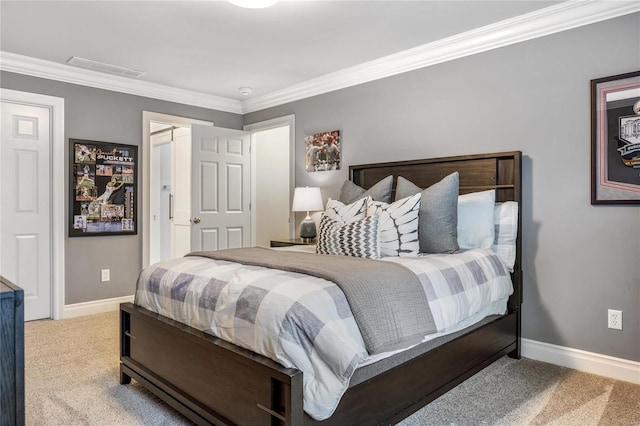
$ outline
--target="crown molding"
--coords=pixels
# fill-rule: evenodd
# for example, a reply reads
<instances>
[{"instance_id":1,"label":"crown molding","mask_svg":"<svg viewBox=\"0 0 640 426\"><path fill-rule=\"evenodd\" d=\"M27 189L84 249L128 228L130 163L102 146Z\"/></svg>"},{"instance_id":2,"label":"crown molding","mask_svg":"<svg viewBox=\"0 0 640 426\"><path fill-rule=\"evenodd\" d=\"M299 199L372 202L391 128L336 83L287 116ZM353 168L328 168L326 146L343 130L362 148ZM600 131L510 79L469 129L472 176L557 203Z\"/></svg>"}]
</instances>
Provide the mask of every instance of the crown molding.
<instances>
[{"instance_id":1,"label":"crown molding","mask_svg":"<svg viewBox=\"0 0 640 426\"><path fill-rule=\"evenodd\" d=\"M75 67L68 65L7 52L0 50L0 70L96 88L195 106L239 114L243 113L240 101L228 98L205 94L188 90L176 88L151 82L123 77Z\"/></svg>"},{"instance_id":2,"label":"crown molding","mask_svg":"<svg viewBox=\"0 0 640 426\"><path fill-rule=\"evenodd\" d=\"M568 0L561 3L526 14L462 33L318 77L287 88L247 99L243 101L176 88L155 83L112 75L12 53L0 51L0 70L97 88L239 114L245 114L407 72L525 41L549 35L640 11L640 1L582 0Z\"/></svg>"},{"instance_id":3,"label":"crown molding","mask_svg":"<svg viewBox=\"0 0 640 426\"><path fill-rule=\"evenodd\" d=\"M242 101L244 114L364 83L449 61L525 41L549 35L640 11L640 1L573 0L569 0L552 6L462 33L411 49L403 51L338 71L277 91Z\"/></svg>"}]
</instances>

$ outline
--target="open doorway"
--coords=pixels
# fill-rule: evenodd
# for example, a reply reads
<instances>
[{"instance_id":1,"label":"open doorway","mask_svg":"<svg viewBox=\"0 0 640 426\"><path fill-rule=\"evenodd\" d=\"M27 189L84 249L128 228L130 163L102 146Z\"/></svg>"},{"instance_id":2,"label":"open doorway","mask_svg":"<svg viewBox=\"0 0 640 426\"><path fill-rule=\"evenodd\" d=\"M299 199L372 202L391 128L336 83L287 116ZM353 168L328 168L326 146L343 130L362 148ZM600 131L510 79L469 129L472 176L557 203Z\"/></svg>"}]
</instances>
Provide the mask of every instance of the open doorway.
<instances>
[{"instance_id":1,"label":"open doorway","mask_svg":"<svg viewBox=\"0 0 640 426\"><path fill-rule=\"evenodd\" d=\"M191 211L181 211L182 207L191 205L184 197L190 196L191 182L189 178L190 174L183 171L191 169L191 124L213 125L213 123L144 111L143 116L143 171L142 175L143 185L143 268L162 259L181 256L190 250L191 240L186 235L191 226ZM287 238L294 236L294 223L290 207L294 183L294 115L245 126L244 130L251 132L251 239L251 245L269 246L269 240ZM181 175L177 182L172 176ZM182 170L183 173L175 173L171 170Z\"/></svg>"},{"instance_id":2,"label":"open doorway","mask_svg":"<svg viewBox=\"0 0 640 426\"><path fill-rule=\"evenodd\" d=\"M268 247L271 240L277 239L290 238L294 235L294 223L291 210L291 202L292 192L295 185L294 152L294 145L295 123L294 116L292 115L244 126L244 130L251 132L252 166L252 221L255 225L252 229L252 245Z\"/></svg>"},{"instance_id":3,"label":"open doorway","mask_svg":"<svg viewBox=\"0 0 640 426\"><path fill-rule=\"evenodd\" d=\"M154 263L162 260L184 256L190 251L190 189L191 185L189 173L179 172L190 169L191 153L191 128L151 121L150 125L151 167L150 201L151 205L150 262Z\"/></svg>"},{"instance_id":4,"label":"open doorway","mask_svg":"<svg viewBox=\"0 0 640 426\"><path fill-rule=\"evenodd\" d=\"M182 117L143 111L143 146L142 153L143 171L142 175L143 201L142 221L143 239L143 267L164 259L182 256L190 250L190 210L190 174L183 171L191 169L191 124L213 126L214 123ZM183 173L176 173L180 169Z\"/></svg>"}]
</instances>

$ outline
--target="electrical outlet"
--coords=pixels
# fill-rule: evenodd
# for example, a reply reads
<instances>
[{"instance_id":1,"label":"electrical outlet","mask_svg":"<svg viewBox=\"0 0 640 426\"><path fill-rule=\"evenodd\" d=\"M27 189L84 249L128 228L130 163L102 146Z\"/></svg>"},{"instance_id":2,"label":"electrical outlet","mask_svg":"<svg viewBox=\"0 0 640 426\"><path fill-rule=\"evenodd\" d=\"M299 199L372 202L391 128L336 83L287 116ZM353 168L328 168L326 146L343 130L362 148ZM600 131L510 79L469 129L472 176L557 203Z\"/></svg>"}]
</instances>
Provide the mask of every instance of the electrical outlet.
<instances>
[{"instance_id":1,"label":"electrical outlet","mask_svg":"<svg viewBox=\"0 0 640 426\"><path fill-rule=\"evenodd\" d=\"M608 328L612 329L621 330L622 330L622 311L609 309L608 312Z\"/></svg>"},{"instance_id":2,"label":"electrical outlet","mask_svg":"<svg viewBox=\"0 0 640 426\"><path fill-rule=\"evenodd\" d=\"M101 282L106 282L110 281L110 269L102 269L101 272Z\"/></svg>"}]
</instances>

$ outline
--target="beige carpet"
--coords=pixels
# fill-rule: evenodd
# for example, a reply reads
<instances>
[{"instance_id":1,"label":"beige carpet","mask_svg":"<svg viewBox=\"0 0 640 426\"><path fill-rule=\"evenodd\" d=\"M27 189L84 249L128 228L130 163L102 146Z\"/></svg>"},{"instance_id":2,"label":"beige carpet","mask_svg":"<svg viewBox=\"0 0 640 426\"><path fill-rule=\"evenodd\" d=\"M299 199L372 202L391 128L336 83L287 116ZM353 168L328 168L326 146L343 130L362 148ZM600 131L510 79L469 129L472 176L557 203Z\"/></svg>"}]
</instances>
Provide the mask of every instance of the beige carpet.
<instances>
[{"instance_id":1,"label":"beige carpet","mask_svg":"<svg viewBox=\"0 0 640 426\"><path fill-rule=\"evenodd\" d=\"M26 323L25 354L26 419L27 425L185 425L191 423L134 382L130 385L120 385L118 381L118 313L101 314L58 321L38 321ZM640 425L640 386L584 373L540 362L524 359L517 361L505 357L402 422L403 426L436 425Z\"/></svg>"}]
</instances>

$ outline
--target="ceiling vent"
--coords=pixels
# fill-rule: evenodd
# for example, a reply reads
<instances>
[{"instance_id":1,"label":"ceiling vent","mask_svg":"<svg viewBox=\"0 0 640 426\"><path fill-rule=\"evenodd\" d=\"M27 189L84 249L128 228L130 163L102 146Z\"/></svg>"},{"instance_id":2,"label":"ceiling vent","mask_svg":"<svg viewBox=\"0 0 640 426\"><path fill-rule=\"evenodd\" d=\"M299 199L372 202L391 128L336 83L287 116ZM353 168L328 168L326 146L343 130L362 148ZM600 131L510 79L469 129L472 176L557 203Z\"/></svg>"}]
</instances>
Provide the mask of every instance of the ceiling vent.
<instances>
[{"instance_id":1,"label":"ceiling vent","mask_svg":"<svg viewBox=\"0 0 640 426\"><path fill-rule=\"evenodd\" d=\"M68 64L96 71L118 75L126 77L137 78L143 75L146 72L115 65L103 63L83 58L72 56L67 62Z\"/></svg>"}]
</instances>

